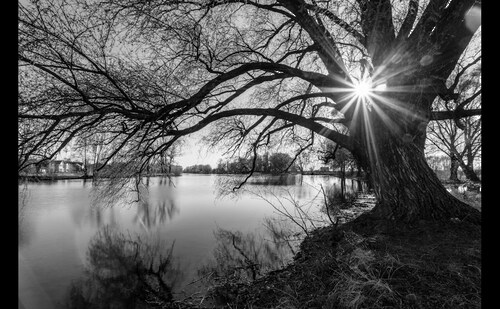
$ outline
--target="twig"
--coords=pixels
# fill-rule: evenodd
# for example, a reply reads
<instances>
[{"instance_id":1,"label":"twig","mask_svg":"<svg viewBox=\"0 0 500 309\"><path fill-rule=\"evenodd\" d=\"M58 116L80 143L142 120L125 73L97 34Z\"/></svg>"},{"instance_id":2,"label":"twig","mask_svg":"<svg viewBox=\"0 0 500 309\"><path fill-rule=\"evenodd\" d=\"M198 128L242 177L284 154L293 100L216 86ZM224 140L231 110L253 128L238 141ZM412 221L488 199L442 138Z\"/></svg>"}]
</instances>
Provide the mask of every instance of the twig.
<instances>
[{"instance_id":1,"label":"twig","mask_svg":"<svg viewBox=\"0 0 500 309\"><path fill-rule=\"evenodd\" d=\"M334 223L333 219L332 219L329 211L329 207L326 196L326 193L321 183L320 186L323 193L324 201L327 215L332 225L336 226L338 222L338 217L337 219Z\"/></svg>"}]
</instances>

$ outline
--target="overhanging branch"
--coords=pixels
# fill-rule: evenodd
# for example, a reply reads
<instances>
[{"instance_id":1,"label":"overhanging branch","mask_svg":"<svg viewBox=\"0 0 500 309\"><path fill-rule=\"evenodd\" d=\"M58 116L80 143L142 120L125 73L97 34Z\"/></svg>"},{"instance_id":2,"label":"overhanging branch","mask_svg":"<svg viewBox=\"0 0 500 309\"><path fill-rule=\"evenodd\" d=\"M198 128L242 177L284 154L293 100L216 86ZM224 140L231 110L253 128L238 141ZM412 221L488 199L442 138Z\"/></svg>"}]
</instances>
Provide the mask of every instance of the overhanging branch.
<instances>
[{"instance_id":1,"label":"overhanging branch","mask_svg":"<svg viewBox=\"0 0 500 309\"><path fill-rule=\"evenodd\" d=\"M209 116L200 121L196 124L188 128L180 130L173 130L167 131L167 134L172 135L185 135L193 133L200 130L209 124L221 119L239 115L258 116L270 116L285 120L308 129L318 134L339 144L343 147L348 149L352 149L353 145L350 137L328 128L310 119L301 116L276 109L264 108L250 108L246 109L236 109L220 112Z\"/></svg>"},{"instance_id":2,"label":"overhanging branch","mask_svg":"<svg viewBox=\"0 0 500 309\"><path fill-rule=\"evenodd\" d=\"M481 109L473 109L469 110L465 110L445 111L435 111L431 113L431 117L430 120L448 120L453 119L462 118L481 115Z\"/></svg>"}]
</instances>

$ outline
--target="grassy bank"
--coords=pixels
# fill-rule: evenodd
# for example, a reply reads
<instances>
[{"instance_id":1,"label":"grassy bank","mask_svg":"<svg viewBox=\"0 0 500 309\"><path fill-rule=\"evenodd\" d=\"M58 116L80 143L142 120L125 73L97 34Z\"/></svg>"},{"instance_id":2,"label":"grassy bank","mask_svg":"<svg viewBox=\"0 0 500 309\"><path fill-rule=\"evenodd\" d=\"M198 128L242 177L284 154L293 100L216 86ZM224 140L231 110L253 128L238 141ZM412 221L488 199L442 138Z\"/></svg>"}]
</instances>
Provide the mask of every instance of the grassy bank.
<instances>
[{"instance_id":1,"label":"grassy bank","mask_svg":"<svg viewBox=\"0 0 500 309\"><path fill-rule=\"evenodd\" d=\"M401 224L379 225L367 224L356 220L337 227L329 227L318 229L305 239L293 263L284 269L276 271L248 285L223 286L216 290L218 298L227 304L227 308L481 308L481 228L464 222L453 221L441 223L423 221L410 226Z\"/></svg>"}]
</instances>

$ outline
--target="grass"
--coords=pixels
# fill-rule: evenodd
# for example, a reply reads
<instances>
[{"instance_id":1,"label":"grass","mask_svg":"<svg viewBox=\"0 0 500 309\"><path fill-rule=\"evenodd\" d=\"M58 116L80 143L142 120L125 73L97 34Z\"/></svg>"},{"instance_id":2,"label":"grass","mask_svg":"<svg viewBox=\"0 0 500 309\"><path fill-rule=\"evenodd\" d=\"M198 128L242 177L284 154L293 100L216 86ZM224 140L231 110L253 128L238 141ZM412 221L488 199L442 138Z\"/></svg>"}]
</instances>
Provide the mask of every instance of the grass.
<instances>
[{"instance_id":1,"label":"grass","mask_svg":"<svg viewBox=\"0 0 500 309\"><path fill-rule=\"evenodd\" d=\"M325 198L325 204L330 208L335 209L333 208L345 209L350 207L355 200L357 196L356 192L346 191L342 194L340 188L336 186L332 186L326 188L323 193Z\"/></svg>"},{"instance_id":2,"label":"grass","mask_svg":"<svg viewBox=\"0 0 500 309\"><path fill-rule=\"evenodd\" d=\"M272 272L250 284L238 286L233 298L225 301L231 304L230 308L481 308L481 231L479 227L463 222L455 222L439 223L422 221L411 226L393 223L377 229L353 222L337 226L317 229L301 243L301 250L295 257L294 262L286 268Z\"/></svg>"}]
</instances>

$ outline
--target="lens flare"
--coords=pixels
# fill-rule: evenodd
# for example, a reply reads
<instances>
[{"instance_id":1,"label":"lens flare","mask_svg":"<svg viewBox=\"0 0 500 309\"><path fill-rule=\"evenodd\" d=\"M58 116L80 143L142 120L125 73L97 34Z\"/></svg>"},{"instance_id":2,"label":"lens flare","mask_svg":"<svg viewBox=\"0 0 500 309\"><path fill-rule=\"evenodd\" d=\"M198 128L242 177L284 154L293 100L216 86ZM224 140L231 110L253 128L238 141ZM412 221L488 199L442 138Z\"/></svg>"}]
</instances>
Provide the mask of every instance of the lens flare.
<instances>
[{"instance_id":1,"label":"lens flare","mask_svg":"<svg viewBox=\"0 0 500 309\"><path fill-rule=\"evenodd\" d=\"M385 91L387 89L387 85L384 83L382 84L377 85L374 89L377 91Z\"/></svg>"},{"instance_id":2,"label":"lens flare","mask_svg":"<svg viewBox=\"0 0 500 309\"><path fill-rule=\"evenodd\" d=\"M361 98L365 98L368 97L372 90L372 86L371 82L364 80L366 81L359 81L354 87L354 91L357 97Z\"/></svg>"}]
</instances>

